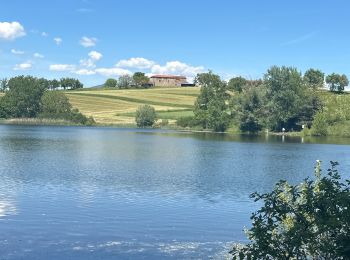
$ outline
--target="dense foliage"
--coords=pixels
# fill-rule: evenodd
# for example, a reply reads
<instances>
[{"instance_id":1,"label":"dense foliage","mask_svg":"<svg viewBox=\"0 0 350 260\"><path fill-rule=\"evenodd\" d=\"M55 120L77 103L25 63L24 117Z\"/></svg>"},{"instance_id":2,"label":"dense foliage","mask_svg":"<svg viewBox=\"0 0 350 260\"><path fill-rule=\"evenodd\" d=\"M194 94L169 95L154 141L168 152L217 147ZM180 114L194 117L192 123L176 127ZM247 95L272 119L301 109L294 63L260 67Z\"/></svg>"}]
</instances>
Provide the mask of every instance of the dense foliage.
<instances>
[{"instance_id":1,"label":"dense foliage","mask_svg":"<svg viewBox=\"0 0 350 260\"><path fill-rule=\"evenodd\" d=\"M36 78L29 76L19 76L9 79L7 86L8 90L5 95L5 96L1 98L0 107L0 116L4 118L12 117L15 118L27 117L30 118L36 117L40 111L41 107L41 98L47 87L44 80Z\"/></svg>"},{"instance_id":2,"label":"dense foliage","mask_svg":"<svg viewBox=\"0 0 350 260\"><path fill-rule=\"evenodd\" d=\"M327 133L324 124L320 121L326 118L320 115L323 110L324 104L320 97L324 84L325 76L322 71L315 69L309 69L302 75L295 67L284 67L272 66L265 74L263 79L249 80L242 77L235 77L231 79L226 83L217 75L211 72L198 74L194 82L201 87L200 93L195 103L194 112L195 116L193 120L188 118L180 119L178 125L183 126L199 126L205 129L210 129L214 131L225 131L230 125L235 126L243 132L258 132L263 130L282 131L298 131L302 129L310 129L317 114L316 125L324 128L319 133L315 130L307 132L318 135ZM332 90L336 90L341 92L348 83L345 75L332 74L327 76L326 81ZM350 131L350 122L347 127Z\"/></svg>"},{"instance_id":3,"label":"dense foliage","mask_svg":"<svg viewBox=\"0 0 350 260\"><path fill-rule=\"evenodd\" d=\"M17 76L7 81L5 95L0 100L0 118L36 118L36 117L52 119L61 119L80 124L93 124L94 122L93 118L88 118L82 114L76 109L72 109L71 105L67 97L61 92L48 89L52 89L50 84L55 81L50 81L45 79L28 76ZM79 85L76 80L75 84ZM66 79L67 83L70 80Z\"/></svg>"},{"instance_id":4,"label":"dense foliage","mask_svg":"<svg viewBox=\"0 0 350 260\"><path fill-rule=\"evenodd\" d=\"M90 125L96 123L92 117L87 117L80 113L78 109L73 109L68 99L62 92L54 91L46 91L43 95L41 99L41 111L39 115L40 118L55 119L60 119L70 121L77 124Z\"/></svg>"},{"instance_id":5,"label":"dense foliage","mask_svg":"<svg viewBox=\"0 0 350 260\"><path fill-rule=\"evenodd\" d=\"M328 93L321 93L320 95L325 105L324 105L322 109L316 114L312 125L310 134L315 135L323 135L346 136L350 136L350 97L348 94Z\"/></svg>"},{"instance_id":6,"label":"dense foliage","mask_svg":"<svg viewBox=\"0 0 350 260\"><path fill-rule=\"evenodd\" d=\"M327 172L327 176L322 176L320 162L318 162L315 171L316 180L305 179L300 185L291 185L284 181L278 182L272 192L264 194L253 193L251 197L258 201L263 201L263 206L251 216L252 227L247 231L247 235L251 242L246 245L235 245L231 253L234 259L349 259L350 253L350 180L342 180L336 168L337 163L331 161L331 167Z\"/></svg>"},{"instance_id":7,"label":"dense foliage","mask_svg":"<svg viewBox=\"0 0 350 260\"><path fill-rule=\"evenodd\" d=\"M153 126L157 119L155 110L152 106L148 105L142 105L137 109L136 114L135 120L138 127L151 127Z\"/></svg>"},{"instance_id":8,"label":"dense foliage","mask_svg":"<svg viewBox=\"0 0 350 260\"><path fill-rule=\"evenodd\" d=\"M236 91L230 101L231 114L235 123L239 125L240 130L246 132L257 132L263 129L268 129L276 131L280 131L284 129L288 131L297 130L301 129L303 125L307 126L311 125L314 116L323 105L314 90L319 86L322 76L322 72L315 70L309 70L307 76L303 78L300 72L291 67L281 67L273 66L265 73L263 81L257 81L252 84L247 81L241 91ZM304 82L306 77L309 82Z\"/></svg>"},{"instance_id":9,"label":"dense foliage","mask_svg":"<svg viewBox=\"0 0 350 260\"><path fill-rule=\"evenodd\" d=\"M205 129L212 129L215 131L225 131L229 125L230 119L227 110L227 106L226 101L227 97L226 90L227 87L225 82L221 80L219 76L210 72L198 74L195 79L195 83L201 86L200 93L195 103L194 113L196 122L201 125Z\"/></svg>"},{"instance_id":10,"label":"dense foliage","mask_svg":"<svg viewBox=\"0 0 350 260\"><path fill-rule=\"evenodd\" d=\"M235 91L242 92L243 88L246 86L247 82L247 80L245 78L241 77L235 77L231 79L230 79L227 86L229 90L231 90Z\"/></svg>"}]
</instances>

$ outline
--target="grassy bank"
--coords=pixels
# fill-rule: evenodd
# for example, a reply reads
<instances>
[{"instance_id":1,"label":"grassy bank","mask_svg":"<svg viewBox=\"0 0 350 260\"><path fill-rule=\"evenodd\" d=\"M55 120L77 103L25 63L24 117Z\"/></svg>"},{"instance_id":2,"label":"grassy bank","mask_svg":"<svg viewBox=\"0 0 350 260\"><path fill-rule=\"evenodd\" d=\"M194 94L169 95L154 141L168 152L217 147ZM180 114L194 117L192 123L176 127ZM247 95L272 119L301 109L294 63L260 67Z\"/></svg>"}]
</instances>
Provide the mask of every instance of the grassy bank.
<instances>
[{"instance_id":1,"label":"grassy bank","mask_svg":"<svg viewBox=\"0 0 350 260\"><path fill-rule=\"evenodd\" d=\"M66 125L64 126L73 125L82 125L80 124L76 124L70 121L58 119L53 119L33 118L14 118L12 119L4 119L0 120L0 124L19 125Z\"/></svg>"}]
</instances>

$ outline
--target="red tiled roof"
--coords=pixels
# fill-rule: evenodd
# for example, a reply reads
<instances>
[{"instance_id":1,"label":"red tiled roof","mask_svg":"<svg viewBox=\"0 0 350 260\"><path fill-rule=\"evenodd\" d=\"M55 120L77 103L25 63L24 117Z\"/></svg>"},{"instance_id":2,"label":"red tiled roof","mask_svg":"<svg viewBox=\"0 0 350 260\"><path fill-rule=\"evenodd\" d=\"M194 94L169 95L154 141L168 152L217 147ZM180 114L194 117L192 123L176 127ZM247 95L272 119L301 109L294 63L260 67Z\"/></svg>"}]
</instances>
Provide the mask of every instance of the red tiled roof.
<instances>
[{"instance_id":1,"label":"red tiled roof","mask_svg":"<svg viewBox=\"0 0 350 260\"><path fill-rule=\"evenodd\" d=\"M149 78L159 78L174 79L186 79L186 77L184 76L166 75L154 75Z\"/></svg>"}]
</instances>

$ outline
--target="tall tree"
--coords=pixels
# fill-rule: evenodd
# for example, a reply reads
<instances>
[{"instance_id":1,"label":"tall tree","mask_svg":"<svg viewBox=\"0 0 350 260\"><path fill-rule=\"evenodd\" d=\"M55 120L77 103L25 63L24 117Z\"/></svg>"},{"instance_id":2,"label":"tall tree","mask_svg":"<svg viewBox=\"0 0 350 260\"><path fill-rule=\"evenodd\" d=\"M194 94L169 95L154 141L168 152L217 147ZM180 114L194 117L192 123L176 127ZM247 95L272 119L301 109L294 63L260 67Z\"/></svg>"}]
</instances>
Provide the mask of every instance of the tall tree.
<instances>
[{"instance_id":1,"label":"tall tree","mask_svg":"<svg viewBox=\"0 0 350 260\"><path fill-rule=\"evenodd\" d=\"M215 131L225 131L228 126L229 122L229 117L227 113L226 96L226 86L225 82L221 80L219 76L210 71L207 73L201 73L196 75L195 82L197 85L201 86L200 93L196 100L195 105L194 112L196 121L200 123L203 128L207 128L212 129Z\"/></svg>"},{"instance_id":2,"label":"tall tree","mask_svg":"<svg viewBox=\"0 0 350 260\"><path fill-rule=\"evenodd\" d=\"M349 81L346 75L342 75L334 73L332 73L326 77L326 82L329 86L331 91L343 92L346 85L347 86L349 83Z\"/></svg>"},{"instance_id":3,"label":"tall tree","mask_svg":"<svg viewBox=\"0 0 350 260\"><path fill-rule=\"evenodd\" d=\"M43 83L42 79L35 78L31 76L16 76L18 77L11 78L8 83L9 90L7 91L5 95L2 99L2 101L7 110L8 116L13 117L36 117L40 111L41 107L41 98L43 94L46 89L46 85L41 83Z\"/></svg>"},{"instance_id":4,"label":"tall tree","mask_svg":"<svg viewBox=\"0 0 350 260\"><path fill-rule=\"evenodd\" d=\"M323 87L324 85L324 80L325 74L321 71L316 69L312 69L312 68L305 72L303 79L305 83L310 88L315 90Z\"/></svg>"},{"instance_id":5,"label":"tall tree","mask_svg":"<svg viewBox=\"0 0 350 260\"><path fill-rule=\"evenodd\" d=\"M65 90L70 89L76 89L83 88L83 84L77 79L71 78L62 78L60 79L60 83L61 87Z\"/></svg>"},{"instance_id":6,"label":"tall tree","mask_svg":"<svg viewBox=\"0 0 350 260\"><path fill-rule=\"evenodd\" d=\"M266 118L267 114L266 107L266 89L262 86L258 88L250 88L238 95L233 96L230 101L231 113L232 117L238 120L239 126L241 131L246 132L257 132L261 130L266 124Z\"/></svg>"},{"instance_id":7,"label":"tall tree","mask_svg":"<svg viewBox=\"0 0 350 260\"><path fill-rule=\"evenodd\" d=\"M301 111L301 108L307 94L307 88L303 83L301 73L296 68L290 67L282 67L272 66L267 72L264 77L264 83L267 88L267 100L269 100L268 107L270 112L269 121L270 127L274 130L280 131L283 128L293 128L299 119L298 117Z\"/></svg>"},{"instance_id":8,"label":"tall tree","mask_svg":"<svg viewBox=\"0 0 350 260\"><path fill-rule=\"evenodd\" d=\"M117 85L117 80L112 78L110 78L106 80L104 84L104 87L109 88L115 88Z\"/></svg>"},{"instance_id":9,"label":"tall tree","mask_svg":"<svg viewBox=\"0 0 350 260\"><path fill-rule=\"evenodd\" d=\"M148 87L149 79L145 74L146 73L140 72L135 72L132 77L133 81L133 82L136 86L137 87L139 88L144 87L142 88Z\"/></svg>"},{"instance_id":10,"label":"tall tree","mask_svg":"<svg viewBox=\"0 0 350 260\"><path fill-rule=\"evenodd\" d=\"M122 89L126 89L131 87L133 83L132 77L131 77L128 75L123 75L119 77L118 82L117 84L118 88Z\"/></svg>"},{"instance_id":11,"label":"tall tree","mask_svg":"<svg viewBox=\"0 0 350 260\"><path fill-rule=\"evenodd\" d=\"M54 90L58 89L60 86L60 82L58 80L54 79L52 80L50 80L49 83L49 89Z\"/></svg>"}]
</instances>

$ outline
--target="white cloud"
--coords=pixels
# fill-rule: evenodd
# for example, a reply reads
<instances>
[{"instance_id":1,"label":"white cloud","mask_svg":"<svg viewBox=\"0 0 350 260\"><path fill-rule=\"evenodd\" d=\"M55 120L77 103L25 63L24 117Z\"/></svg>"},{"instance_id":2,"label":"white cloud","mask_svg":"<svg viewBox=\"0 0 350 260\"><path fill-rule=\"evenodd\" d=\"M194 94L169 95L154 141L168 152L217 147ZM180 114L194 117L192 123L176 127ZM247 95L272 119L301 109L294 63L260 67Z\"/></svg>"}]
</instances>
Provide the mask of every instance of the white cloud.
<instances>
[{"instance_id":1,"label":"white cloud","mask_svg":"<svg viewBox=\"0 0 350 260\"><path fill-rule=\"evenodd\" d=\"M115 65L118 67L124 67L140 69L148 69L155 65L155 62L144 58L138 57L134 58L131 58L127 60L121 60Z\"/></svg>"},{"instance_id":2,"label":"white cloud","mask_svg":"<svg viewBox=\"0 0 350 260\"><path fill-rule=\"evenodd\" d=\"M12 23L6 22L0 22L0 39L9 40L13 40L19 37L21 37L26 35L26 33L23 26L18 22L10 22Z\"/></svg>"},{"instance_id":3,"label":"white cloud","mask_svg":"<svg viewBox=\"0 0 350 260\"><path fill-rule=\"evenodd\" d=\"M97 73L93 70L84 69L80 69L73 72L76 74L81 75L93 75Z\"/></svg>"},{"instance_id":4,"label":"white cloud","mask_svg":"<svg viewBox=\"0 0 350 260\"><path fill-rule=\"evenodd\" d=\"M53 64L49 66L49 70L52 71L71 71L75 70L75 65L67 64Z\"/></svg>"},{"instance_id":5,"label":"white cloud","mask_svg":"<svg viewBox=\"0 0 350 260\"><path fill-rule=\"evenodd\" d=\"M97 40L98 39L93 37L91 38L85 36L83 37L82 37L80 41L80 45L82 45L84 47L92 47L96 45Z\"/></svg>"},{"instance_id":6,"label":"white cloud","mask_svg":"<svg viewBox=\"0 0 350 260\"><path fill-rule=\"evenodd\" d=\"M203 66L199 66L195 67L179 61L169 61L171 62L167 62L165 66L162 66L158 64L152 66L151 71L154 74L168 74L181 75L189 77L194 77L197 73L201 73L205 71Z\"/></svg>"},{"instance_id":7,"label":"white cloud","mask_svg":"<svg viewBox=\"0 0 350 260\"><path fill-rule=\"evenodd\" d=\"M36 58L43 59L45 56L37 52L33 54L33 57Z\"/></svg>"},{"instance_id":8,"label":"white cloud","mask_svg":"<svg viewBox=\"0 0 350 260\"><path fill-rule=\"evenodd\" d=\"M53 39L57 45L60 45L62 42L63 41L62 38L58 37L57 37Z\"/></svg>"},{"instance_id":9,"label":"white cloud","mask_svg":"<svg viewBox=\"0 0 350 260\"><path fill-rule=\"evenodd\" d=\"M41 36L46 37L48 36L48 33L44 32L43 33L42 31Z\"/></svg>"},{"instance_id":10,"label":"white cloud","mask_svg":"<svg viewBox=\"0 0 350 260\"><path fill-rule=\"evenodd\" d=\"M44 58L44 55L43 55L39 53L35 53L34 52L33 57L38 58Z\"/></svg>"},{"instance_id":11,"label":"white cloud","mask_svg":"<svg viewBox=\"0 0 350 260\"><path fill-rule=\"evenodd\" d=\"M92 51L88 53L88 56L93 60L97 61L101 59L103 55L100 53L96 51Z\"/></svg>"},{"instance_id":12,"label":"white cloud","mask_svg":"<svg viewBox=\"0 0 350 260\"><path fill-rule=\"evenodd\" d=\"M31 61L30 63L29 61L24 63L18 64L17 63L13 69L16 70L28 70L32 68L32 66Z\"/></svg>"},{"instance_id":13,"label":"white cloud","mask_svg":"<svg viewBox=\"0 0 350 260\"><path fill-rule=\"evenodd\" d=\"M95 70L95 72L101 75L109 77L112 76L119 76L128 74L132 74L131 71L125 69L119 68L99 68Z\"/></svg>"},{"instance_id":14,"label":"white cloud","mask_svg":"<svg viewBox=\"0 0 350 260\"><path fill-rule=\"evenodd\" d=\"M20 55L24 54L24 51L13 49L11 49L11 53L15 54L16 55Z\"/></svg>"},{"instance_id":15,"label":"white cloud","mask_svg":"<svg viewBox=\"0 0 350 260\"><path fill-rule=\"evenodd\" d=\"M96 51L92 51L88 53L89 58L87 59L81 59L80 61L80 65L87 68L94 68L96 67L95 62L101 59L103 56L102 54Z\"/></svg>"}]
</instances>

